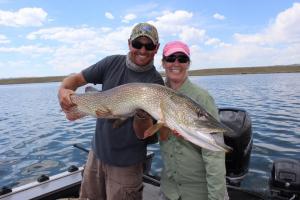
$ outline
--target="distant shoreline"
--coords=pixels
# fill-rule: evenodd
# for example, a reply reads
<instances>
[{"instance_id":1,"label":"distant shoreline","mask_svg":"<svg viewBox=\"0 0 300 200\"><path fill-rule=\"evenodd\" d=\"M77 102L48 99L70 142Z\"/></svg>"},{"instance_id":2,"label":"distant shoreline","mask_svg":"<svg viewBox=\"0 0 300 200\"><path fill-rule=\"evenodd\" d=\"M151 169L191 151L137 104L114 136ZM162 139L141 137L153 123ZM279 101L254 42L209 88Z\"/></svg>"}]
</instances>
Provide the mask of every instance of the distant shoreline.
<instances>
[{"instance_id":1,"label":"distant shoreline","mask_svg":"<svg viewBox=\"0 0 300 200\"><path fill-rule=\"evenodd\" d=\"M228 68L221 68L207 69L191 70L189 71L189 75L194 76L202 76L223 75L227 75L248 74L260 74L281 73L300 73L300 64L297 64L293 65L288 65L272 66L254 67L250 67ZM16 78L0 79L0 85L16 84L37 83L57 82L61 82L66 76L51 76L47 77L26 77ZM160 73L164 76L164 71Z\"/></svg>"}]
</instances>

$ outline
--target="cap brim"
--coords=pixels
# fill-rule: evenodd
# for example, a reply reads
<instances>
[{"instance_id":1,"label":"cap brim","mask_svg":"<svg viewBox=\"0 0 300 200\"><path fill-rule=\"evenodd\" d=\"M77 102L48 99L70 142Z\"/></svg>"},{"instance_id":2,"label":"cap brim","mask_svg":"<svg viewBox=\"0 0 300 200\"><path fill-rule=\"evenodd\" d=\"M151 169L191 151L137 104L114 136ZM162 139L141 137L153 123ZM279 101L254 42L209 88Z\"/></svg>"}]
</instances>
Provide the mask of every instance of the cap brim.
<instances>
[{"instance_id":1,"label":"cap brim","mask_svg":"<svg viewBox=\"0 0 300 200\"><path fill-rule=\"evenodd\" d=\"M130 39L131 41L136 39L140 37L145 37L149 38L152 42L152 43L156 45L157 44L154 39L150 36L146 34L142 34L140 35L139 35L135 37L133 37Z\"/></svg>"},{"instance_id":2,"label":"cap brim","mask_svg":"<svg viewBox=\"0 0 300 200\"><path fill-rule=\"evenodd\" d=\"M173 48L169 50L164 53L164 56L169 56L175 53L183 53L187 56L189 57L189 54L185 49L181 48Z\"/></svg>"}]
</instances>

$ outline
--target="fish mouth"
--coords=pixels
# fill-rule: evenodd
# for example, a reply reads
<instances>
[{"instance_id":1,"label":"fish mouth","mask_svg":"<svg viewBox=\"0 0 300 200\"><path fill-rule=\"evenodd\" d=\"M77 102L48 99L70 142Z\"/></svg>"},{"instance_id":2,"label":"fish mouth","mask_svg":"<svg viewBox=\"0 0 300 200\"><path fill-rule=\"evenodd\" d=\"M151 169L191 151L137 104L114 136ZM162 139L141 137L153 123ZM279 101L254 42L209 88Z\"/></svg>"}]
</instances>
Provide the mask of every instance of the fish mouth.
<instances>
[{"instance_id":1,"label":"fish mouth","mask_svg":"<svg viewBox=\"0 0 300 200\"><path fill-rule=\"evenodd\" d=\"M208 131L208 129L202 128L203 129L181 126L180 125L175 128L179 132L181 136L189 141L194 144L201 147L208 149L212 151L219 151L230 152L231 148L224 144L223 138L222 136L218 137L214 137L216 136L220 136L213 131Z\"/></svg>"},{"instance_id":2,"label":"fish mouth","mask_svg":"<svg viewBox=\"0 0 300 200\"><path fill-rule=\"evenodd\" d=\"M203 131L209 133L222 133L227 136L232 136L234 135L234 131L233 130L222 123L216 120L212 120L202 121L197 120L196 123L196 125L197 129L202 130L201 132ZM208 130L206 131L203 130Z\"/></svg>"}]
</instances>

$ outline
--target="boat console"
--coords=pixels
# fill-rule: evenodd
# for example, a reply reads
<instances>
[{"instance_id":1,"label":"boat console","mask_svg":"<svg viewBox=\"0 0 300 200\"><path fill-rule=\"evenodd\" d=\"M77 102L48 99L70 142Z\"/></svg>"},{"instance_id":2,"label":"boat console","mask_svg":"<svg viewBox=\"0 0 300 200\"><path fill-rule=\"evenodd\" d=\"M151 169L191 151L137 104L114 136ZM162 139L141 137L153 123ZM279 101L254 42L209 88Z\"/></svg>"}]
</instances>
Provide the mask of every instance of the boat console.
<instances>
[{"instance_id":1,"label":"boat console","mask_svg":"<svg viewBox=\"0 0 300 200\"><path fill-rule=\"evenodd\" d=\"M290 159L284 158L286 159L279 159L274 161L273 164L271 175L269 183L271 195L276 199L300 199L300 160Z\"/></svg>"}]
</instances>

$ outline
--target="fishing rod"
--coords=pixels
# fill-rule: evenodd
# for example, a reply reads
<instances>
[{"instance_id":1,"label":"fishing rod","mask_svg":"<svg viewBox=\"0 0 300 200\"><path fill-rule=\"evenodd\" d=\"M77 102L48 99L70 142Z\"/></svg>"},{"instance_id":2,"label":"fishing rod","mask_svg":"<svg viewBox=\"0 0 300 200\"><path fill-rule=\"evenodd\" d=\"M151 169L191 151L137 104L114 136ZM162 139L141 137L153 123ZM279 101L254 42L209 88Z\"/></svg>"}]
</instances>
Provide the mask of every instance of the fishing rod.
<instances>
[{"instance_id":1,"label":"fishing rod","mask_svg":"<svg viewBox=\"0 0 300 200\"><path fill-rule=\"evenodd\" d=\"M85 148L80 144L76 143L78 144L73 144L73 146L87 153L89 153L89 150Z\"/></svg>"}]
</instances>

